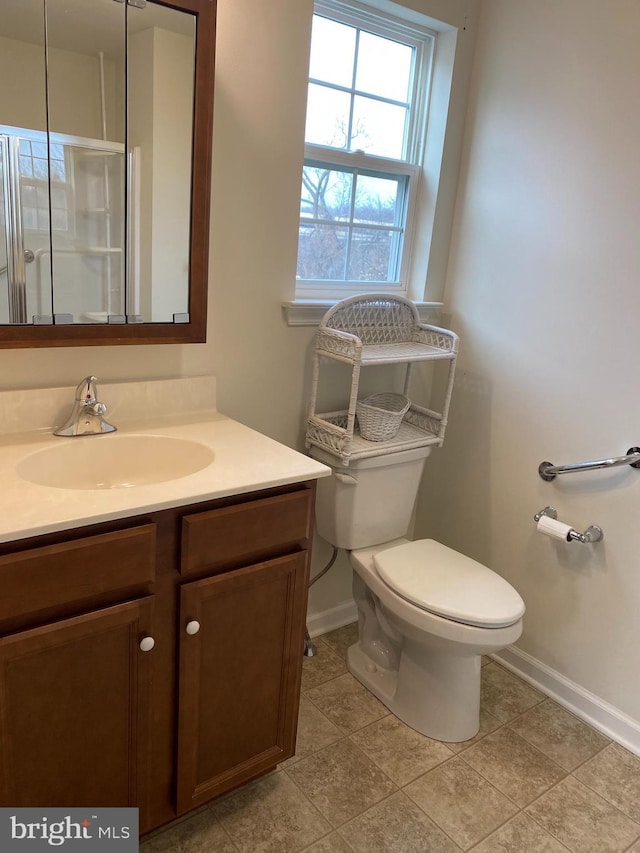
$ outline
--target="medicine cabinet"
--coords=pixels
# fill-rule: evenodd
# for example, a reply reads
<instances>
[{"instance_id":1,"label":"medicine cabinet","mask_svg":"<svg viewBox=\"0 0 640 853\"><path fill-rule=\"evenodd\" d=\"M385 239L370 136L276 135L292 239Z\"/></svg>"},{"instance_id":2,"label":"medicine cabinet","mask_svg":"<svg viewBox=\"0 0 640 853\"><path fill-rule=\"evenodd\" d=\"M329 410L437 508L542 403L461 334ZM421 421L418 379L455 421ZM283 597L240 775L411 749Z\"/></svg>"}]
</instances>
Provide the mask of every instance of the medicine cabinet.
<instances>
[{"instance_id":1,"label":"medicine cabinet","mask_svg":"<svg viewBox=\"0 0 640 853\"><path fill-rule=\"evenodd\" d=\"M195 342L205 340L216 0L4 0L0 5L0 70L4 83L0 90L0 347L18 347L128 343Z\"/></svg>"}]
</instances>

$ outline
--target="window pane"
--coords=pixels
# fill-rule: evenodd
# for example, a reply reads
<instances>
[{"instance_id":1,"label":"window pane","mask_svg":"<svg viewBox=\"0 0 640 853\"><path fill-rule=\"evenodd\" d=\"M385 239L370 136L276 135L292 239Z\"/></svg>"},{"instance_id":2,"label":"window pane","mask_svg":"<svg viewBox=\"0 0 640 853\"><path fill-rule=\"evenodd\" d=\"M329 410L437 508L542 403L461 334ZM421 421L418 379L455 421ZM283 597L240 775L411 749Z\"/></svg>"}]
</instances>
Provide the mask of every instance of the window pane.
<instances>
[{"instance_id":1,"label":"window pane","mask_svg":"<svg viewBox=\"0 0 640 853\"><path fill-rule=\"evenodd\" d=\"M349 121L350 99L349 95L324 86L310 84L308 90L307 112L305 138L307 143L324 145L342 149L346 148Z\"/></svg>"},{"instance_id":2,"label":"window pane","mask_svg":"<svg viewBox=\"0 0 640 853\"><path fill-rule=\"evenodd\" d=\"M40 185L35 187L36 195L36 199L35 206L41 208L48 208L49 204L49 191L48 186Z\"/></svg>"},{"instance_id":3,"label":"window pane","mask_svg":"<svg viewBox=\"0 0 640 853\"><path fill-rule=\"evenodd\" d=\"M62 209L66 209L68 203L66 191L63 189L53 187L51 190L51 203L53 208Z\"/></svg>"},{"instance_id":4,"label":"window pane","mask_svg":"<svg viewBox=\"0 0 640 853\"><path fill-rule=\"evenodd\" d=\"M48 208L44 209L40 208L37 211L37 230L47 232L49 231L49 212Z\"/></svg>"},{"instance_id":5,"label":"window pane","mask_svg":"<svg viewBox=\"0 0 640 853\"><path fill-rule=\"evenodd\" d=\"M33 175L32 160L30 156L20 156L20 172L21 176L28 177L32 177Z\"/></svg>"},{"instance_id":6,"label":"window pane","mask_svg":"<svg viewBox=\"0 0 640 853\"><path fill-rule=\"evenodd\" d=\"M348 238L348 230L340 225L306 225L302 222L299 229L299 239L297 273L298 278L324 280L344 280L346 249Z\"/></svg>"},{"instance_id":7,"label":"window pane","mask_svg":"<svg viewBox=\"0 0 640 853\"><path fill-rule=\"evenodd\" d=\"M397 279L396 270L389 270L392 249L397 238L396 232L359 228L354 228L351 237L349 264L347 279L357 281L393 281Z\"/></svg>"},{"instance_id":8,"label":"window pane","mask_svg":"<svg viewBox=\"0 0 640 853\"><path fill-rule=\"evenodd\" d=\"M52 159L50 162L51 177L52 181L66 182L66 175L65 164L63 160L56 160Z\"/></svg>"},{"instance_id":9,"label":"window pane","mask_svg":"<svg viewBox=\"0 0 640 853\"><path fill-rule=\"evenodd\" d=\"M22 220L23 228L28 231L34 231L38 229L38 224L37 209L30 207L23 207L22 214Z\"/></svg>"},{"instance_id":10,"label":"window pane","mask_svg":"<svg viewBox=\"0 0 640 853\"><path fill-rule=\"evenodd\" d=\"M46 142L32 142L32 148L33 156L43 159L47 159L48 155L48 147Z\"/></svg>"},{"instance_id":11,"label":"window pane","mask_svg":"<svg viewBox=\"0 0 640 853\"><path fill-rule=\"evenodd\" d=\"M361 149L369 154L399 159L404 156L405 129L407 110L408 109L363 97L356 97L354 101L353 132L350 150Z\"/></svg>"},{"instance_id":12,"label":"window pane","mask_svg":"<svg viewBox=\"0 0 640 853\"><path fill-rule=\"evenodd\" d=\"M314 14L313 21L309 77L314 78L345 87L351 88L353 83L353 72L355 53L356 32L355 28Z\"/></svg>"},{"instance_id":13,"label":"window pane","mask_svg":"<svg viewBox=\"0 0 640 853\"><path fill-rule=\"evenodd\" d=\"M26 183L22 183L22 197L23 205L33 207L37 207L38 203L37 187Z\"/></svg>"},{"instance_id":14,"label":"window pane","mask_svg":"<svg viewBox=\"0 0 640 853\"><path fill-rule=\"evenodd\" d=\"M363 175L358 175L355 194L354 221L362 223L393 225L398 223L399 217L396 212L399 193L399 180Z\"/></svg>"},{"instance_id":15,"label":"window pane","mask_svg":"<svg viewBox=\"0 0 640 853\"><path fill-rule=\"evenodd\" d=\"M303 172L302 194L301 201L301 218L310 217L338 221L347 221L351 214L351 201L353 185L353 177L351 173L310 166L305 166Z\"/></svg>"},{"instance_id":16,"label":"window pane","mask_svg":"<svg viewBox=\"0 0 640 853\"><path fill-rule=\"evenodd\" d=\"M399 101L408 101L410 76L414 50L411 46L403 44L365 32L361 32L358 53L356 84L358 90Z\"/></svg>"},{"instance_id":17,"label":"window pane","mask_svg":"<svg viewBox=\"0 0 640 853\"><path fill-rule=\"evenodd\" d=\"M47 182L49 175L49 169L47 160L33 157L33 171L34 177Z\"/></svg>"}]
</instances>

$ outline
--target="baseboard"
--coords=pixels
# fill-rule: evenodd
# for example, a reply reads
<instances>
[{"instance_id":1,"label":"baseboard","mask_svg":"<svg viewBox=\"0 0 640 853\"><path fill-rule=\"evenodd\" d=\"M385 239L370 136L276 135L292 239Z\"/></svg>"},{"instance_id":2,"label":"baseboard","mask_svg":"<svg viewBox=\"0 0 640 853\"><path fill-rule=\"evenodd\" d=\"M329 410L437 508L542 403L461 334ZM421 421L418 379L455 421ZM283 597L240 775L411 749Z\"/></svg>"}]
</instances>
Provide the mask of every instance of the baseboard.
<instances>
[{"instance_id":1,"label":"baseboard","mask_svg":"<svg viewBox=\"0 0 640 853\"><path fill-rule=\"evenodd\" d=\"M344 626L357 620L357 609L354 601L350 600L342 603L334 607L319 613L307 613L307 630L312 638Z\"/></svg>"},{"instance_id":2,"label":"baseboard","mask_svg":"<svg viewBox=\"0 0 640 853\"><path fill-rule=\"evenodd\" d=\"M591 726L635 754L640 756L640 723L525 652L513 646L491 656L499 663L544 693Z\"/></svg>"}]
</instances>

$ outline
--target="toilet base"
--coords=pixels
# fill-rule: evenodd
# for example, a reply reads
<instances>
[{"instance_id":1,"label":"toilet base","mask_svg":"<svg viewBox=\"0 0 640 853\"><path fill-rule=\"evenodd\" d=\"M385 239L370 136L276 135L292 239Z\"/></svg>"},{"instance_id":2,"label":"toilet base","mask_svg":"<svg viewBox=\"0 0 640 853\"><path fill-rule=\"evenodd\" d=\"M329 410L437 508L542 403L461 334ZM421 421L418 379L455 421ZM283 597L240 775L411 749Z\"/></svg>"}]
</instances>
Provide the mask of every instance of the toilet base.
<instances>
[{"instance_id":1,"label":"toilet base","mask_svg":"<svg viewBox=\"0 0 640 853\"><path fill-rule=\"evenodd\" d=\"M445 742L461 742L474 737L479 729L481 656L477 655L465 656L443 654L439 652L432 654L425 660L424 647L405 638L398 670L385 669L374 662L363 650L360 641L349 648L347 657L348 667L351 673L398 718L425 736Z\"/></svg>"}]
</instances>

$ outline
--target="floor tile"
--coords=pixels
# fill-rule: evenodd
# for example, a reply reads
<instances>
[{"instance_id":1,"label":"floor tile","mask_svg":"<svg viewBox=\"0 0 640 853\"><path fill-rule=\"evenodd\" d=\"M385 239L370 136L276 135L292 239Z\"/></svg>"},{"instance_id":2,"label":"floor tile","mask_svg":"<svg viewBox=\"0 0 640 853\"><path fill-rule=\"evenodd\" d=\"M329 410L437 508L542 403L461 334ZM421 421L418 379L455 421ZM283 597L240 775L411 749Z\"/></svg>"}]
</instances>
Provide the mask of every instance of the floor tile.
<instances>
[{"instance_id":1,"label":"floor tile","mask_svg":"<svg viewBox=\"0 0 640 853\"><path fill-rule=\"evenodd\" d=\"M427 773L403 789L406 794L422 809L461 847L466 850L486 836L517 812L517 807L457 756Z\"/></svg>"},{"instance_id":2,"label":"floor tile","mask_svg":"<svg viewBox=\"0 0 640 853\"><path fill-rule=\"evenodd\" d=\"M493 661L481 670L482 675L481 684L481 705L495 717L502 722L508 722L542 701L547 697Z\"/></svg>"},{"instance_id":3,"label":"floor tile","mask_svg":"<svg viewBox=\"0 0 640 853\"><path fill-rule=\"evenodd\" d=\"M623 853L640 835L640 826L570 775L563 781L526 808L526 812L548 831L575 853Z\"/></svg>"},{"instance_id":4,"label":"floor tile","mask_svg":"<svg viewBox=\"0 0 640 853\"><path fill-rule=\"evenodd\" d=\"M459 849L404 793L398 792L340 828L339 832L345 838L356 853L458 853Z\"/></svg>"},{"instance_id":5,"label":"floor tile","mask_svg":"<svg viewBox=\"0 0 640 853\"><path fill-rule=\"evenodd\" d=\"M477 734L472 738L465 741L453 743L447 743L447 746L455 753L459 753L478 742L488 734L503 725L502 723L485 709L481 707L480 712L480 728Z\"/></svg>"},{"instance_id":6,"label":"floor tile","mask_svg":"<svg viewBox=\"0 0 640 853\"><path fill-rule=\"evenodd\" d=\"M617 744L612 744L577 770L574 775L580 780L630 817L640 823L640 759Z\"/></svg>"},{"instance_id":7,"label":"floor tile","mask_svg":"<svg viewBox=\"0 0 640 853\"><path fill-rule=\"evenodd\" d=\"M205 807L192 816L171 825L166 829L154 834L140 843L140 853L209 853L214 850L218 853L237 853L238 849L230 840L218 821L209 808Z\"/></svg>"},{"instance_id":8,"label":"floor tile","mask_svg":"<svg viewBox=\"0 0 640 853\"><path fill-rule=\"evenodd\" d=\"M301 696L298 720L298 727L295 756L279 765L284 768L344 737L341 731L305 696Z\"/></svg>"},{"instance_id":9,"label":"floor tile","mask_svg":"<svg viewBox=\"0 0 640 853\"><path fill-rule=\"evenodd\" d=\"M561 780L567 774L562 768L510 729L504 727L486 736L483 740L461 753L461 757L489 781L521 807L523 807Z\"/></svg>"},{"instance_id":10,"label":"floor tile","mask_svg":"<svg viewBox=\"0 0 640 853\"><path fill-rule=\"evenodd\" d=\"M291 853L301 850L330 831L331 827L312 804L301 793L284 771L264 778L212 803L212 809L231 839L242 853Z\"/></svg>"},{"instance_id":11,"label":"floor tile","mask_svg":"<svg viewBox=\"0 0 640 853\"><path fill-rule=\"evenodd\" d=\"M307 696L344 734L350 734L381 718L389 713L387 708L380 702L349 673L345 674L307 692Z\"/></svg>"},{"instance_id":12,"label":"floor tile","mask_svg":"<svg viewBox=\"0 0 640 853\"><path fill-rule=\"evenodd\" d=\"M406 784L452 756L452 752L447 745L424 736L407 726L393 715L389 715L373 723L351 736L351 740L358 746L400 787Z\"/></svg>"},{"instance_id":13,"label":"floor tile","mask_svg":"<svg viewBox=\"0 0 640 853\"><path fill-rule=\"evenodd\" d=\"M311 657L303 657L302 682L302 693L347 672L347 668L345 662L328 647L318 645L318 655Z\"/></svg>"},{"instance_id":14,"label":"floor tile","mask_svg":"<svg viewBox=\"0 0 640 853\"><path fill-rule=\"evenodd\" d=\"M606 737L597 732L551 700L546 700L510 723L509 727L567 770L571 771L603 749L610 742Z\"/></svg>"},{"instance_id":15,"label":"floor tile","mask_svg":"<svg viewBox=\"0 0 640 853\"><path fill-rule=\"evenodd\" d=\"M567 853L567 848L555 839L534 821L525 814L521 812L472 849L472 853Z\"/></svg>"},{"instance_id":16,"label":"floor tile","mask_svg":"<svg viewBox=\"0 0 640 853\"><path fill-rule=\"evenodd\" d=\"M304 853L352 853L351 849L343 839L335 832L331 833L304 850Z\"/></svg>"},{"instance_id":17,"label":"floor tile","mask_svg":"<svg viewBox=\"0 0 640 853\"><path fill-rule=\"evenodd\" d=\"M347 671L344 656L357 637L356 623L316 639L319 656L305 659L296 756L266 776L143 838L140 853L367 853L568 853L640 853L640 759L603 736L489 658L482 658L482 702L479 734L465 743L445 744L422 736L399 721Z\"/></svg>"},{"instance_id":18,"label":"floor tile","mask_svg":"<svg viewBox=\"0 0 640 853\"><path fill-rule=\"evenodd\" d=\"M334 744L288 768L286 772L320 811L335 827L360 814L373 805L396 791L396 785L348 739Z\"/></svg>"},{"instance_id":19,"label":"floor tile","mask_svg":"<svg viewBox=\"0 0 640 853\"><path fill-rule=\"evenodd\" d=\"M333 652L346 661L348 648L353 645L358 641L358 623L354 622L345 626L323 635L322 638L323 642L331 648Z\"/></svg>"}]
</instances>

